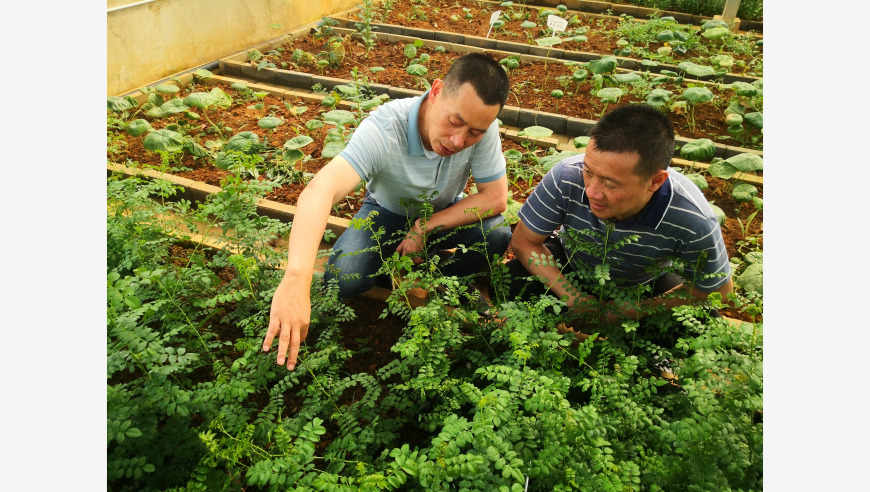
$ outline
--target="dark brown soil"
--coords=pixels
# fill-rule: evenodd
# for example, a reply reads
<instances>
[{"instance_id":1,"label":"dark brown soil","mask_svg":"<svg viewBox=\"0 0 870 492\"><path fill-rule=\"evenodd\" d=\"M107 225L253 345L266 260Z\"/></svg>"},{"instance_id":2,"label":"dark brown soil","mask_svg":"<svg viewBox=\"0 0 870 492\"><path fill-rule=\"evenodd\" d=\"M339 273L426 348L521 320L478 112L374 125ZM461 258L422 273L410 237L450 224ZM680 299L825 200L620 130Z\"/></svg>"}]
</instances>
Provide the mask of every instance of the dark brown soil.
<instances>
[{"instance_id":1,"label":"dark brown soil","mask_svg":"<svg viewBox=\"0 0 870 492\"><path fill-rule=\"evenodd\" d=\"M380 40L368 53L362 43L350 37L342 38L341 49L314 34L285 44L283 53L270 57L279 67L281 62L287 63L287 69L347 80L352 80L351 72L355 67L358 73L375 83L416 90L426 90L426 85L405 71L410 60L404 53L405 43L391 43ZM547 63L533 62L522 62L519 67L510 71L511 89L507 105L589 120L598 120L603 113L619 106L644 102L649 88L626 86L618 103L606 103L591 93L596 91L589 79L580 83L566 82L577 69L555 61ZM666 111L677 134L688 139L707 138L723 143L753 148L762 145L762 136L758 130L748 129L743 144L730 137L723 112L735 94L729 90L722 91L715 85L708 85L714 96L713 101L696 105L691 111ZM437 78L442 78L454 60L462 54L454 52L438 53L435 48L421 47L417 51L417 57L424 53L431 57L424 63L428 70L426 78L429 83ZM320 53L343 50L344 55L340 65L320 68L312 61L296 63L291 56L298 49L317 57ZM676 103L684 88L673 84L662 84L655 87L672 91L671 101ZM555 89L564 93L560 99L550 96ZM370 70L377 66L384 71L374 73ZM754 138L759 144L752 144Z\"/></svg>"},{"instance_id":2,"label":"dark brown soil","mask_svg":"<svg viewBox=\"0 0 870 492\"><path fill-rule=\"evenodd\" d=\"M425 9L413 1L396 2L393 8L384 15L383 9L379 10L378 22L421 29L443 31L513 42L534 44L530 36L537 38L549 35L544 29L527 30L521 27L524 19L512 19L511 13L529 13L531 19L543 23L537 18L538 10L530 8L525 10L521 2L515 2L511 8L483 4L470 0L427 0ZM561 43L556 47L567 50L606 55L612 55L620 47L617 43L619 36L615 31L621 25L618 17L597 15L574 11L568 11L564 17L568 18L576 15L580 25L570 25L569 30L580 26L589 28L585 35L588 41L580 42L568 41ZM489 23L492 13L501 9L511 20L506 21L503 27L491 30ZM675 56L679 61L695 59L699 54L696 50L689 50L684 54ZM745 54L731 54L736 61L748 62L752 58ZM664 42L652 42L646 48L653 52L658 48L665 46ZM701 40L709 46L716 46L712 40ZM465 8L473 18L467 20ZM554 8L544 7L544 10L554 11Z\"/></svg>"}]
</instances>

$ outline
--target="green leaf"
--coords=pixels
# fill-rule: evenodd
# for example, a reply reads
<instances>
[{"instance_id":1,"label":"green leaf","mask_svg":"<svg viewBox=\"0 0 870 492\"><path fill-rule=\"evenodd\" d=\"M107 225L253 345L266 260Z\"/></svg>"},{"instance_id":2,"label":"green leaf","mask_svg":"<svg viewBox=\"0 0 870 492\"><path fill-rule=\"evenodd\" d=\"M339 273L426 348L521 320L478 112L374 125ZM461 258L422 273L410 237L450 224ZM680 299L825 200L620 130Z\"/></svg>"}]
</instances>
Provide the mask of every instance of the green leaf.
<instances>
[{"instance_id":1,"label":"green leaf","mask_svg":"<svg viewBox=\"0 0 870 492\"><path fill-rule=\"evenodd\" d=\"M617 58L610 56L604 57L598 60L593 60L588 62L587 65L590 71L594 74L603 74L613 72L618 66Z\"/></svg>"},{"instance_id":2,"label":"green leaf","mask_svg":"<svg viewBox=\"0 0 870 492\"><path fill-rule=\"evenodd\" d=\"M306 135L299 135L295 137L286 141L283 147L286 149L299 149L315 141L310 137Z\"/></svg>"},{"instance_id":3,"label":"green leaf","mask_svg":"<svg viewBox=\"0 0 870 492\"><path fill-rule=\"evenodd\" d=\"M721 39L731 36L731 31L726 27L715 27L710 29L704 30L701 35L705 38L710 39Z\"/></svg>"},{"instance_id":4,"label":"green leaf","mask_svg":"<svg viewBox=\"0 0 870 492\"><path fill-rule=\"evenodd\" d=\"M356 117L352 112L345 110L332 110L323 114L322 118L324 122L343 127L344 125L355 122Z\"/></svg>"},{"instance_id":5,"label":"green leaf","mask_svg":"<svg viewBox=\"0 0 870 492\"><path fill-rule=\"evenodd\" d=\"M720 225L724 225L727 217L723 210L719 207L711 203L709 204L717 219Z\"/></svg>"},{"instance_id":6,"label":"green leaf","mask_svg":"<svg viewBox=\"0 0 870 492\"><path fill-rule=\"evenodd\" d=\"M623 84L638 82L643 80L643 77L637 73L633 72L625 73L615 74L614 77L617 82Z\"/></svg>"},{"instance_id":7,"label":"green leaf","mask_svg":"<svg viewBox=\"0 0 870 492\"><path fill-rule=\"evenodd\" d=\"M127 124L126 129L127 133L133 137L137 137L142 134L153 129L149 122L144 119L137 119Z\"/></svg>"},{"instance_id":8,"label":"green leaf","mask_svg":"<svg viewBox=\"0 0 870 492\"><path fill-rule=\"evenodd\" d=\"M702 138L686 143L680 150L680 155L685 159L695 161L705 161L711 158L715 155L716 150L714 142L711 140L706 138Z\"/></svg>"},{"instance_id":9,"label":"green leaf","mask_svg":"<svg viewBox=\"0 0 870 492\"><path fill-rule=\"evenodd\" d=\"M269 130L273 129L284 123L282 119L272 116L267 116L260 119L257 123L259 127Z\"/></svg>"},{"instance_id":10,"label":"green leaf","mask_svg":"<svg viewBox=\"0 0 870 492\"><path fill-rule=\"evenodd\" d=\"M203 92L194 92L183 99L184 104L190 107L195 107L201 110L204 110L217 102L215 97L212 94Z\"/></svg>"},{"instance_id":11,"label":"green leaf","mask_svg":"<svg viewBox=\"0 0 870 492\"><path fill-rule=\"evenodd\" d=\"M244 131L230 137L229 141L224 145L225 150L231 150L245 152L249 154L259 153L261 149L259 135L249 131Z\"/></svg>"},{"instance_id":12,"label":"green leaf","mask_svg":"<svg viewBox=\"0 0 870 492\"><path fill-rule=\"evenodd\" d=\"M181 134L177 132L165 129L150 131L143 141L144 148L151 151L162 151L173 152L181 150L183 146L183 138Z\"/></svg>"},{"instance_id":13,"label":"green leaf","mask_svg":"<svg viewBox=\"0 0 870 492\"><path fill-rule=\"evenodd\" d=\"M331 142L326 142L321 153L323 158L330 159L338 155L342 151L343 151L346 145L343 141L329 141Z\"/></svg>"},{"instance_id":14,"label":"green leaf","mask_svg":"<svg viewBox=\"0 0 870 492\"><path fill-rule=\"evenodd\" d=\"M754 97L759 96L763 94L763 90L752 84L745 82L740 81L736 81L731 84L731 87L735 92L738 96L745 97Z\"/></svg>"},{"instance_id":15,"label":"green leaf","mask_svg":"<svg viewBox=\"0 0 870 492\"><path fill-rule=\"evenodd\" d=\"M544 37L535 39L535 43L542 47L550 47L561 43L562 39L558 36L550 36L548 37Z\"/></svg>"},{"instance_id":16,"label":"green leaf","mask_svg":"<svg viewBox=\"0 0 870 492\"><path fill-rule=\"evenodd\" d=\"M708 169L708 172L711 176L722 179L730 179L737 173L737 169L733 166L723 160L724 161L720 161L712 163Z\"/></svg>"},{"instance_id":17,"label":"green leaf","mask_svg":"<svg viewBox=\"0 0 870 492\"><path fill-rule=\"evenodd\" d=\"M758 194L758 189L754 185L747 183L739 183L733 187L731 195L734 199L743 202L747 202L752 201L752 198Z\"/></svg>"},{"instance_id":18,"label":"green leaf","mask_svg":"<svg viewBox=\"0 0 870 492\"><path fill-rule=\"evenodd\" d=\"M704 22L701 27L702 30L706 30L719 27L723 27L728 28L728 23L721 19L712 19Z\"/></svg>"},{"instance_id":19,"label":"green leaf","mask_svg":"<svg viewBox=\"0 0 870 492\"><path fill-rule=\"evenodd\" d=\"M723 161L732 166L737 170L745 172L762 171L763 169L763 159L758 155L750 153L742 153L728 158Z\"/></svg>"},{"instance_id":20,"label":"green leaf","mask_svg":"<svg viewBox=\"0 0 870 492\"><path fill-rule=\"evenodd\" d=\"M554 132L550 129L545 127L539 126L529 126L518 132L518 136L525 136L537 139L546 138L550 137Z\"/></svg>"},{"instance_id":21,"label":"green leaf","mask_svg":"<svg viewBox=\"0 0 870 492\"><path fill-rule=\"evenodd\" d=\"M757 292L763 295L763 263L759 262L750 264L735 280L737 284L743 288L747 292Z\"/></svg>"},{"instance_id":22,"label":"green leaf","mask_svg":"<svg viewBox=\"0 0 870 492\"><path fill-rule=\"evenodd\" d=\"M525 29L529 29L537 27L536 23L532 21L524 21L520 26L520 27Z\"/></svg>"},{"instance_id":23,"label":"green leaf","mask_svg":"<svg viewBox=\"0 0 870 492\"><path fill-rule=\"evenodd\" d=\"M684 62L677 64L678 68L682 70L691 75L698 77L711 76L715 74L716 72L714 68L709 66L701 65L691 62Z\"/></svg>"},{"instance_id":24,"label":"green leaf","mask_svg":"<svg viewBox=\"0 0 870 492\"><path fill-rule=\"evenodd\" d=\"M744 256L744 260L750 264L759 263L763 263L763 252L757 251L752 252L748 253Z\"/></svg>"},{"instance_id":25,"label":"green leaf","mask_svg":"<svg viewBox=\"0 0 870 492\"><path fill-rule=\"evenodd\" d=\"M216 87L211 90L209 94L214 98L216 104L220 107L224 109L230 108L233 104L233 99L221 89L218 87Z\"/></svg>"},{"instance_id":26,"label":"green leaf","mask_svg":"<svg viewBox=\"0 0 870 492\"><path fill-rule=\"evenodd\" d=\"M749 113L744 115L744 120L748 125L758 129L763 129L763 113L759 112Z\"/></svg>"},{"instance_id":27,"label":"green leaf","mask_svg":"<svg viewBox=\"0 0 870 492\"><path fill-rule=\"evenodd\" d=\"M205 69L199 69L192 73L196 78L205 79L210 79L213 77L213 73Z\"/></svg>"},{"instance_id":28,"label":"green leaf","mask_svg":"<svg viewBox=\"0 0 870 492\"><path fill-rule=\"evenodd\" d=\"M142 431L137 428L131 427L125 431L126 436L135 438L136 437L141 437L142 435Z\"/></svg>"},{"instance_id":29,"label":"green leaf","mask_svg":"<svg viewBox=\"0 0 870 492\"><path fill-rule=\"evenodd\" d=\"M412 44L407 44L404 49L404 55L408 58L415 58L417 54L417 47Z\"/></svg>"},{"instance_id":30,"label":"green leaf","mask_svg":"<svg viewBox=\"0 0 870 492\"><path fill-rule=\"evenodd\" d=\"M133 106L124 98L117 96L107 96L107 108L113 111L118 112L124 111L132 108Z\"/></svg>"},{"instance_id":31,"label":"green leaf","mask_svg":"<svg viewBox=\"0 0 870 492\"><path fill-rule=\"evenodd\" d=\"M183 146L183 150L194 157L199 158L205 157L209 155L208 151L201 145L191 140L186 140Z\"/></svg>"},{"instance_id":32,"label":"green leaf","mask_svg":"<svg viewBox=\"0 0 870 492\"><path fill-rule=\"evenodd\" d=\"M670 97L672 94L672 92L664 89L653 89L647 96L645 100L646 104L653 107L661 107L665 105L670 101Z\"/></svg>"},{"instance_id":33,"label":"green leaf","mask_svg":"<svg viewBox=\"0 0 870 492\"><path fill-rule=\"evenodd\" d=\"M709 186L705 178L701 174L697 173L690 173L684 175L701 190L705 189L709 187Z\"/></svg>"},{"instance_id":34,"label":"green leaf","mask_svg":"<svg viewBox=\"0 0 870 492\"><path fill-rule=\"evenodd\" d=\"M313 119L306 121L305 126L309 131L311 131L322 128L324 126L324 122L322 120L318 119Z\"/></svg>"},{"instance_id":35,"label":"green leaf","mask_svg":"<svg viewBox=\"0 0 870 492\"><path fill-rule=\"evenodd\" d=\"M738 126L742 125L743 121L743 116L735 113L730 114L726 115L725 120L726 124L733 126Z\"/></svg>"},{"instance_id":36,"label":"green leaf","mask_svg":"<svg viewBox=\"0 0 870 492\"><path fill-rule=\"evenodd\" d=\"M580 154L580 152L574 151L562 151L555 154L544 157L539 160L539 164L545 171L549 171L553 166L562 160L576 155Z\"/></svg>"},{"instance_id":37,"label":"green leaf","mask_svg":"<svg viewBox=\"0 0 870 492\"><path fill-rule=\"evenodd\" d=\"M424 66L419 64L410 64L406 69L407 73L413 76L423 77L428 73L428 69Z\"/></svg>"},{"instance_id":38,"label":"green leaf","mask_svg":"<svg viewBox=\"0 0 870 492\"><path fill-rule=\"evenodd\" d=\"M589 136L579 136L575 138L574 137L573 142L575 148L580 148L587 147L589 142L590 138Z\"/></svg>"},{"instance_id":39,"label":"green leaf","mask_svg":"<svg viewBox=\"0 0 870 492\"><path fill-rule=\"evenodd\" d=\"M301 150L295 149L286 149L283 154L283 158L291 164L292 164L304 158L305 154Z\"/></svg>"},{"instance_id":40,"label":"green leaf","mask_svg":"<svg viewBox=\"0 0 870 492\"><path fill-rule=\"evenodd\" d=\"M174 94L180 91L179 87L173 84L161 84L156 86L155 85L155 89L158 93L167 94Z\"/></svg>"},{"instance_id":41,"label":"green leaf","mask_svg":"<svg viewBox=\"0 0 870 492\"><path fill-rule=\"evenodd\" d=\"M668 42L672 40L675 36L673 31L669 30L664 30L659 32L656 36L656 40L660 42Z\"/></svg>"},{"instance_id":42,"label":"green leaf","mask_svg":"<svg viewBox=\"0 0 870 492\"><path fill-rule=\"evenodd\" d=\"M505 158L507 162L517 163L521 162L523 158L523 153L516 149L510 149L503 152Z\"/></svg>"},{"instance_id":43,"label":"green leaf","mask_svg":"<svg viewBox=\"0 0 870 492\"><path fill-rule=\"evenodd\" d=\"M169 115L182 113L187 111L191 108L180 98L175 98L168 101L161 105L159 109L161 113L165 115Z\"/></svg>"},{"instance_id":44,"label":"green leaf","mask_svg":"<svg viewBox=\"0 0 870 492\"><path fill-rule=\"evenodd\" d=\"M699 104L713 100L714 95L709 89L702 87L689 87L681 95L682 98L693 104Z\"/></svg>"},{"instance_id":45,"label":"green leaf","mask_svg":"<svg viewBox=\"0 0 870 492\"><path fill-rule=\"evenodd\" d=\"M607 88L603 88L596 92L596 96L600 98L604 102L617 103L622 96L623 92L620 88L616 87L609 87Z\"/></svg>"}]
</instances>

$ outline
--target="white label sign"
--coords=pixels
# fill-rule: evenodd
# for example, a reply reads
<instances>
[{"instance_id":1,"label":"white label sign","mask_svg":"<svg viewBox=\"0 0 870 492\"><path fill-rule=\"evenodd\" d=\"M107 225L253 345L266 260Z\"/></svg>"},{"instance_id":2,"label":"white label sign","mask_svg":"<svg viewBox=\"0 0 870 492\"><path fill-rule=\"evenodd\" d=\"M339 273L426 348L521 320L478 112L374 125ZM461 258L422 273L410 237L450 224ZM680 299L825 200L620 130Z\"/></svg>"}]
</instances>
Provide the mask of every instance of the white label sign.
<instances>
[{"instance_id":1,"label":"white label sign","mask_svg":"<svg viewBox=\"0 0 870 492\"><path fill-rule=\"evenodd\" d=\"M556 15L550 14L547 19L547 26L553 30L554 32L565 31L568 25L568 21Z\"/></svg>"},{"instance_id":2,"label":"white label sign","mask_svg":"<svg viewBox=\"0 0 870 492\"><path fill-rule=\"evenodd\" d=\"M492 13L490 20L489 25L490 26L486 36L487 39L491 31L494 23L498 20L502 13L502 12L503 11L499 10Z\"/></svg>"}]
</instances>

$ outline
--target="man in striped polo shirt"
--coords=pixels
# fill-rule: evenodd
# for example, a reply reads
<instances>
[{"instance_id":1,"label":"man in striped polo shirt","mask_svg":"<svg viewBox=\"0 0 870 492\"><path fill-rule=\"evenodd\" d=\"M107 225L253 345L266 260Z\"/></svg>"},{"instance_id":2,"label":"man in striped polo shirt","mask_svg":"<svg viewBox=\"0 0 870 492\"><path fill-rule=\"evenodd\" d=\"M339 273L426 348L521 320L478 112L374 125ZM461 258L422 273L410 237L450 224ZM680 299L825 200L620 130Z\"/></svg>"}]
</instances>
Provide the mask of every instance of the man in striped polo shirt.
<instances>
[{"instance_id":1,"label":"man in striped polo shirt","mask_svg":"<svg viewBox=\"0 0 870 492\"><path fill-rule=\"evenodd\" d=\"M567 296L567 303L577 312L596 312L583 304L596 299L587 292L595 292L595 286L581 286L579 291L565 282L565 273L602 264L602 257L589 253L601 247L581 247L566 240L565 230L593 231L583 238L600 246L606 243L612 245L634 234L638 239L609 250L606 256L611 280L624 285L650 284L652 288L642 310L625 305L616 308L624 316L637 319L656 305L670 307L690 302L692 298L706 300L709 293L718 292L724 296L732 290L729 260L717 218L698 187L683 175L669 167L675 148L674 133L669 119L654 108L639 103L617 108L604 115L593 127L585 154L563 159L548 172L520 209L518 222L510 244L517 258L511 262L510 271L514 278L532 274L545 279L526 286L531 294L549 291L559 297ZM685 266L681 276L662 272L676 258ZM687 289L691 297L676 298L662 295L676 289ZM558 261L564 270L535 259L551 255ZM510 288L515 296L523 283L515 280ZM612 314L607 318L613 322L620 315Z\"/></svg>"},{"instance_id":2,"label":"man in striped polo shirt","mask_svg":"<svg viewBox=\"0 0 870 492\"><path fill-rule=\"evenodd\" d=\"M486 269L493 254L504 254L510 240L510 231L501 215L507 205L507 177L496 117L506 102L510 85L505 71L496 60L482 54L466 54L454 61L444 78L433 81L430 90L418 97L391 101L372 112L355 131L346 148L317 173L300 196L289 239L287 270L274 295L263 350L268 352L276 335L279 339L277 361L291 370L295 367L300 342L306 338L310 319L310 288L317 251L332 206L352 191L361 180L366 182L367 194L356 218L371 218L373 231L383 227L386 233L376 242L368 228L348 228L336 242L323 280L338 278L339 297L346 298L368 291L375 283L373 276L382 266L381 258L397 253L414 257L415 264L423 260L416 257L428 243L436 242L440 250L477 244L485 246L486 255L478 251L457 249L453 262L441 269L442 276L466 276ZM419 204L412 204L425 192L434 212L423 225ZM469 175L473 177L479 193L463 196ZM381 252L364 250L378 246ZM454 228L477 224L458 230Z\"/></svg>"}]
</instances>

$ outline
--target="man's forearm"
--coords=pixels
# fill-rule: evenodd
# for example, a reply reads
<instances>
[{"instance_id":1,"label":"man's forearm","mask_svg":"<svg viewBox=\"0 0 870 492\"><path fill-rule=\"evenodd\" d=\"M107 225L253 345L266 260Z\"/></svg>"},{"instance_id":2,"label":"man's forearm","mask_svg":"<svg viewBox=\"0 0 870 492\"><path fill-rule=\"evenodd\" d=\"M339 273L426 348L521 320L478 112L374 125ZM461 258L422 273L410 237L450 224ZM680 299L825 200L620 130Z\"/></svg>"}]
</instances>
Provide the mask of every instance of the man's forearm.
<instances>
[{"instance_id":1,"label":"man's forearm","mask_svg":"<svg viewBox=\"0 0 870 492\"><path fill-rule=\"evenodd\" d=\"M314 192L310 192L307 188L301 193L297 203L297 212L294 216L288 242L288 255L285 273L285 278L291 278L301 282L310 283L312 277L318 249L326 226L331 208L330 197Z\"/></svg>"},{"instance_id":2,"label":"man's forearm","mask_svg":"<svg viewBox=\"0 0 870 492\"><path fill-rule=\"evenodd\" d=\"M465 197L452 205L432 215L425 223L425 228L421 227L419 218L415 223L415 232L426 234L437 229L445 230L472 223L502 213L506 208L506 201L499 200L495 195L491 196L483 193L477 193Z\"/></svg>"}]
</instances>

